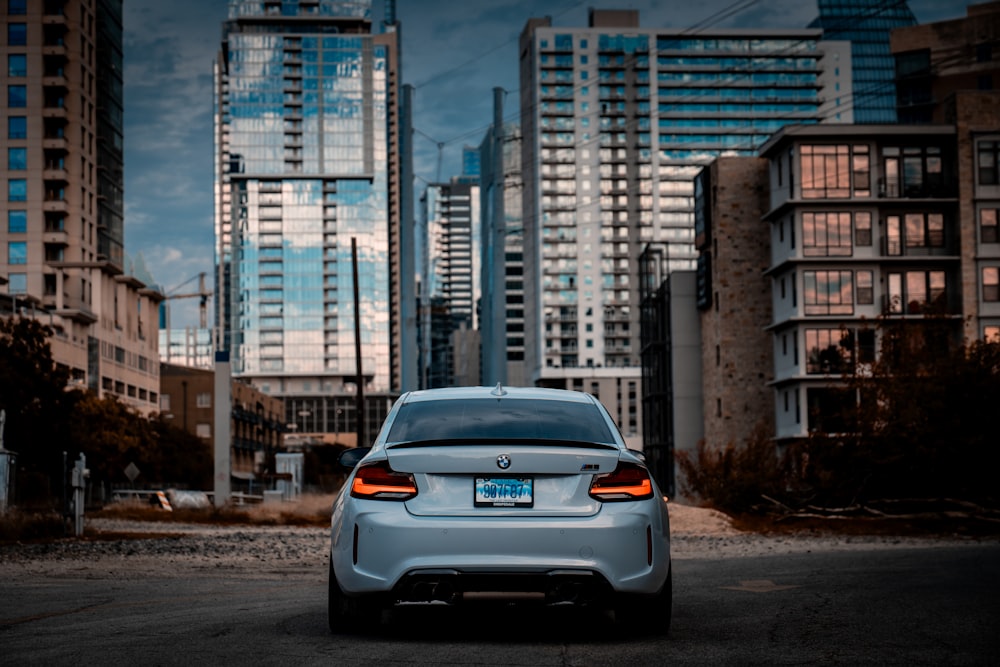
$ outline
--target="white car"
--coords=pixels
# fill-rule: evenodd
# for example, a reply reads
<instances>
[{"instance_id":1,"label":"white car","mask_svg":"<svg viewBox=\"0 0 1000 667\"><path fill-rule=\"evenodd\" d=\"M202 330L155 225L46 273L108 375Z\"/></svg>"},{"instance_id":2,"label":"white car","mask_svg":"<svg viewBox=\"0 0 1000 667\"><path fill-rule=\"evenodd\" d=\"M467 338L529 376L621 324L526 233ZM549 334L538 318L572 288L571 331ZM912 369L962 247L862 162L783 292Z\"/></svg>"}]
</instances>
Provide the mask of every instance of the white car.
<instances>
[{"instance_id":1,"label":"white car","mask_svg":"<svg viewBox=\"0 0 1000 667\"><path fill-rule=\"evenodd\" d=\"M667 503L638 453L628 449L616 425L598 400L586 393L541 388L506 388L499 386L410 391L396 401L372 447L346 451L340 462L353 469L332 509L328 621L332 632L360 631L380 623L382 609L399 603L428 602L459 604L495 594L509 601L588 605L613 609L618 625L666 635L671 619L671 561Z\"/></svg>"}]
</instances>

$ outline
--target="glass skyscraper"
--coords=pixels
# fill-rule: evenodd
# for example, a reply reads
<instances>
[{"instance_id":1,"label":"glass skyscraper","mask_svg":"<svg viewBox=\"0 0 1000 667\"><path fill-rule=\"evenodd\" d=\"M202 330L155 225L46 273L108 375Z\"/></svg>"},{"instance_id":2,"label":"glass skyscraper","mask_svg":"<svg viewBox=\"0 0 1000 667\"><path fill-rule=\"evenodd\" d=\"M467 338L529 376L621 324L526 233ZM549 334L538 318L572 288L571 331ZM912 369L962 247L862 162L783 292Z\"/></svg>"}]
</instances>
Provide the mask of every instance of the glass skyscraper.
<instances>
[{"instance_id":1,"label":"glass skyscraper","mask_svg":"<svg viewBox=\"0 0 1000 667\"><path fill-rule=\"evenodd\" d=\"M248 379L265 392L285 397L291 421L306 431L346 431L332 416L344 414L329 398L353 393L356 362L351 241L356 242L363 374L368 392L387 392L391 389L390 312L394 305L390 290L394 197L397 161L391 138L395 122L394 76L397 33L371 34L371 1L321 0L231 0L216 69L216 217L219 346L229 350L234 375ZM370 424L380 417L369 414Z\"/></svg>"},{"instance_id":2,"label":"glass skyscraper","mask_svg":"<svg viewBox=\"0 0 1000 667\"><path fill-rule=\"evenodd\" d=\"M817 0L819 15L809 26L823 29L824 39L850 41L853 73L853 92L852 105L855 124L896 123L895 62L890 50L889 32L896 28L917 25L916 18L904 0Z\"/></svg>"}]
</instances>

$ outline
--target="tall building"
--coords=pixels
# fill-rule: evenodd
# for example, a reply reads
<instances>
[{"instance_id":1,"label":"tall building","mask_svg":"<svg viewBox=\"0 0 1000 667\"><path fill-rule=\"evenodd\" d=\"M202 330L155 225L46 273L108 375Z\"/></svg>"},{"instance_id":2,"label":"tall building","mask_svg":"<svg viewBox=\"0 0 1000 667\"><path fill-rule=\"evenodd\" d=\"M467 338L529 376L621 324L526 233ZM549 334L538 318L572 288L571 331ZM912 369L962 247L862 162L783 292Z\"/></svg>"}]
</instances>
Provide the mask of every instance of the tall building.
<instances>
[{"instance_id":1,"label":"tall building","mask_svg":"<svg viewBox=\"0 0 1000 667\"><path fill-rule=\"evenodd\" d=\"M423 341L426 345L423 358L421 388L445 387L468 382L457 382L455 369L458 361L452 334L461 329L478 330L478 310L480 271L480 242L479 187L474 179L455 177L449 184L432 184L427 187L423 200L426 225L422 304Z\"/></svg>"},{"instance_id":2,"label":"tall building","mask_svg":"<svg viewBox=\"0 0 1000 667\"><path fill-rule=\"evenodd\" d=\"M524 363L525 332L523 235L521 191L522 187L520 128L516 123L503 123L502 108L498 108L494 122L480 146L481 181L482 251L481 279L482 291L481 306L482 382L488 386L498 382L513 386L524 386L526 382Z\"/></svg>"},{"instance_id":3,"label":"tall building","mask_svg":"<svg viewBox=\"0 0 1000 667\"><path fill-rule=\"evenodd\" d=\"M531 383L597 392L629 441L637 446L641 439L639 288L639 256L648 243L663 245L667 272L695 269L693 179L702 166L718 155L753 155L772 133L788 123L811 123L836 112L823 108L835 88L850 94L850 79L827 64L850 59L846 43L821 43L819 30L720 30L695 33L639 27L638 11L591 11L588 27L556 28L548 18L529 20L521 36L521 109L524 171L525 365Z\"/></svg>"},{"instance_id":4,"label":"tall building","mask_svg":"<svg viewBox=\"0 0 1000 667\"><path fill-rule=\"evenodd\" d=\"M898 122L907 123L947 122L945 114L949 97L961 90L994 91L1000 89L1000 1L967 6L967 17L898 29L890 35L890 49L895 61Z\"/></svg>"},{"instance_id":5,"label":"tall building","mask_svg":"<svg viewBox=\"0 0 1000 667\"><path fill-rule=\"evenodd\" d=\"M894 62L890 52L889 35L893 29L916 25L917 21L905 0L817 0L819 15L809 26L822 29L824 39L850 41L853 90L849 103L853 108L854 123L896 123L896 96L894 78ZM845 91L836 91L832 94L846 95Z\"/></svg>"},{"instance_id":6,"label":"tall building","mask_svg":"<svg viewBox=\"0 0 1000 667\"><path fill-rule=\"evenodd\" d=\"M265 393L284 398L288 419L302 432L345 431L341 418L353 418L356 392L365 389L367 433L375 433L385 415L398 379L400 333L389 328L402 320L400 253L400 159L398 149L398 37L390 10L386 33L373 34L369 0L231 0L216 68L216 162L217 316L222 349L228 349L234 375L250 382ZM356 387L355 324L360 330L363 387ZM352 247L356 247L360 315L355 322Z\"/></svg>"},{"instance_id":7,"label":"tall building","mask_svg":"<svg viewBox=\"0 0 1000 667\"><path fill-rule=\"evenodd\" d=\"M1 275L7 280L3 311L37 317L53 327L52 349L55 361L69 369L75 383L102 395L112 394L146 414L158 409L159 377L155 310L162 295L137 277L124 252L123 197L122 0L62 0L45 2L10 0L5 3L3 57L8 65L3 74L6 160L0 165L5 193L0 208Z\"/></svg>"}]
</instances>

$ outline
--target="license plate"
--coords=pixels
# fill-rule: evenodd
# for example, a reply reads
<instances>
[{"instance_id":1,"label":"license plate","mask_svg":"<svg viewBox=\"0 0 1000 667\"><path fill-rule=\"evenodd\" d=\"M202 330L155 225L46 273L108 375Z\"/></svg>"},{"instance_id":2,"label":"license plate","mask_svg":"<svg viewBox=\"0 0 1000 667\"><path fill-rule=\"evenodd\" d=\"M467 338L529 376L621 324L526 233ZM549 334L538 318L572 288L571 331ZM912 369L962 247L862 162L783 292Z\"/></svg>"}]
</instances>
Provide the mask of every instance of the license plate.
<instances>
[{"instance_id":1,"label":"license plate","mask_svg":"<svg viewBox=\"0 0 1000 667\"><path fill-rule=\"evenodd\" d=\"M475 497L475 507L533 507L533 478L500 478L478 477L474 479Z\"/></svg>"}]
</instances>

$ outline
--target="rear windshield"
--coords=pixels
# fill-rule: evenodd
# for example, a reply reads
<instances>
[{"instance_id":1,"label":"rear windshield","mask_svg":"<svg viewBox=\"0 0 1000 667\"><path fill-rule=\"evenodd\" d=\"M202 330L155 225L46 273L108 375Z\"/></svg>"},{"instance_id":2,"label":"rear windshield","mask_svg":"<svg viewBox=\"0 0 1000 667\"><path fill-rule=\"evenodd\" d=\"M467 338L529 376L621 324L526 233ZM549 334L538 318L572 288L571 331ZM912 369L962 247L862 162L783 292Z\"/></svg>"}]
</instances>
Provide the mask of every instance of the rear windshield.
<instances>
[{"instance_id":1,"label":"rear windshield","mask_svg":"<svg viewBox=\"0 0 1000 667\"><path fill-rule=\"evenodd\" d=\"M599 408L593 404L551 400L505 399L456 399L407 403L401 407L388 435L388 443L408 442L428 440L455 440L481 438L569 440L611 444L616 443Z\"/></svg>"}]
</instances>

